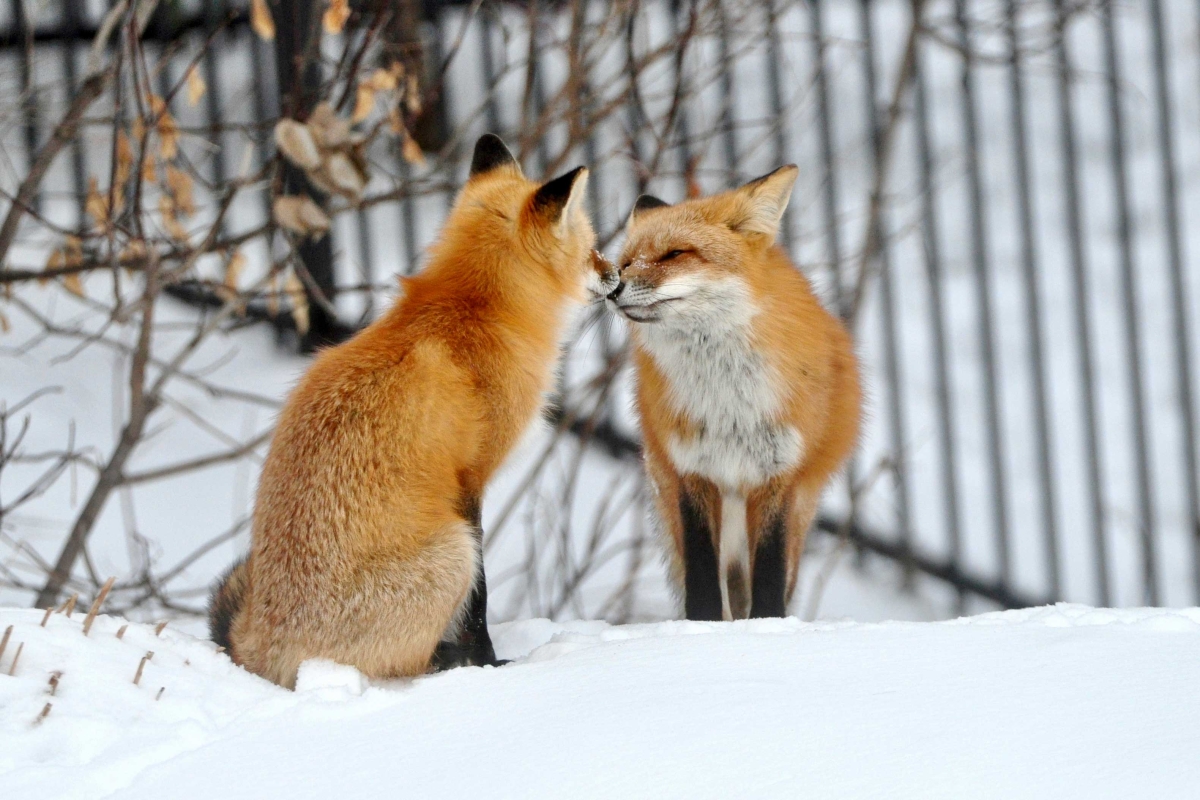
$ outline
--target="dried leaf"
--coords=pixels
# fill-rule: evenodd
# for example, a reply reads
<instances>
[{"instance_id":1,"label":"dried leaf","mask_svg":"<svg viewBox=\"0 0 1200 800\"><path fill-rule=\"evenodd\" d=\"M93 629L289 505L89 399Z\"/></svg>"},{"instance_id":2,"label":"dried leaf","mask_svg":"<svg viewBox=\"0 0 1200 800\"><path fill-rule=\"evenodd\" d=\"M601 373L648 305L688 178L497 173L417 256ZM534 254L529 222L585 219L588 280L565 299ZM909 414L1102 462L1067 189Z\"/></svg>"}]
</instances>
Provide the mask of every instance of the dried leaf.
<instances>
[{"instance_id":1,"label":"dried leaf","mask_svg":"<svg viewBox=\"0 0 1200 800\"><path fill-rule=\"evenodd\" d=\"M247 260L244 254L239 250L235 250L231 255L226 265L223 285L229 290L234 293L239 292L239 281Z\"/></svg>"},{"instance_id":2,"label":"dried leaf","mask_svg":"<svg viewBox=\"0 0 1200 800\"><path fill-rule=\"evenodd\" d=\"M376 91L393 91L397 88L399 79L403 73L403 66L398 62L394 62L390 69L377 68L361 84L367 86Z\"/></svg>"},{"instance_id":3,"label":"dried leaf","mask_svg":"<svg viewBox=\"0 0 1200 800\"><path fill-rule=\"evenodd\" d=\"M86 294L83 287L81 278L79 273L70 273L62 277L62 284L65 289L71 293L81 298L86 298Z\"/></svg>"},{"instance_id":4,"label":"dried leaf","mask_svg":"<svg viewBox=\"0 0 1200 800\"><path fill-rule=\"evenodd\" d=\"M324 30L331 35L338 35L343 31L350 14L349 0L330 0L329 5L324 14L322 19Z\"/></svg>"},{"instance_id":5,"label":"dried leaf","mask_svg":"<svg viewBox=\"0 0 1200 800\"><path fill-rule=\"evenodd\" d=\"M321 163L321 156L313 133L308 126L293 119L282 119L276 125L274 135L276 145L288 160L302 169L311 170L318 168Z\"/></svg>"},{"instance_id":6,"label":"dried leaf","mask_svg":"<svg viewBox=\"0 0 1200 800\"><path fill-rule=\"evenodd\" d=\"M417 116L421 113L422 107L422 101L420 96L418 79L416 74L409 74L408 76L405 94L405 101L407 110L411 116Z\"/></svg>"},{"instance_id":7,"label":"dried leaf","mask_svg":"<svg viewBox=\"0 0 1200 800\"><path fill-rule=\"evenodd\" d=\"M296 233L307 236L317 234L323 234L328 231L331 225L331 220L319 206L307 195L292 195L277 198L273 205L273 214L277 223L283 227Z\"/></svg>"},{"instance_id":8,"label":"dried leaf","mask_svg":"<svg viewBox=\"0 0 1200 800\"><path fill-rule=\"evenodd\" d=\"M131 174L133 163L133 151L129 137L123 129L119 129L117 133L116 146L116 167L114 171L114 182L118 185L124 185Z\"/></svg>"},{"instance_id":9,"label":"dried leaf","mask_svg":"<svg viewBox=\"0 0 1200 800\"><path fill-rule=\"evenodd\" d=\"M97 177L91 176L88 180L88 191L85 206L86 213L101 227L106 227L109 221L109 215L108 198L100 192Z\"/></svg>"},{"instance_id":10,"label":"dried leaf","mask_svg":"<svg viewBox=\"0 0 1200 800\"><path fill-rule=\"evenodd\" d=\"M158 118L157 129L160 139L159 155L165 162L174 159L178 152L179 131L178 126L173 116L169 112L165 112Z\"/></svg>"},{"instance_id":11,"label":"dried leaf","mask_svg":"<svg viewBox=\"0 0 1200 800\"><path fill-rule=\"evenodd\" d=\"M309 329L309 308L306 294L302 283L292 270L286 274L284 285L284 292L288 295L292 317L298 332L302 337Z\"/></svg>"},{"instance_id":12,"label":"dried leaf","mask_svg":"<svg viewBox=\"0 0 1200 800\"><path fill-rule=\"evenodd\" d=\"M365 178L356 166L345 153L335 153L328 159L325 170L330 182L339 192L353 199L357 199L361 196L366 182Z\"/></svg>"},{"instance_id":13,"label":"dried leaf","mask_svg":"<svg viewBox=\"0 0 1200 800\"><path fill-rule=\"evenodd\" d=\"M188 105L192 107L196 106L206 93L207 89L207 84L201 76L197 67L193 65L187 75L186 81L187 99Z\"/></svg>"},{"instance_id":14,"label":"dried leaf","mask_svg":"<svg viewBox=\"0 0 1200 800\"><path fill-rule=\"evenodd\" d=\"M423 151L417 142L406 131L404 135L404 139L402 147L402 157L409 163L414 165L424 167L426 162Z\"/></svg>"},{"instance_id":15,"label":"dried leaf","mask_svg":"<svg viewBox=\"0 0 1200 800\"><path fill-rule=\"evenodd\" d=\"M356 103L351 118L351 122L356 124L365 120L370 114L374 108L376 91L373 87L364 83L359 85L356 91Z\"/></svg>"},{"instance_id":16,"label":"dried leaf","mask_svg":"<svg viewBox=\"0 0 1200 800\"><path fill-rule=\"evenodd\" d=\"M159 197L159 208L163 227L171 237L180 242L186 244L190 244L190 235L179 220L176 205L171 196L165 194Z\"/></svg>"},{"instance_id":17,"label":"dried leaf","mask_svg":"<svg viewBox=\"0 0 1200 800\"><path fill-rule=\"evenodd\" d=\"M251 0L251 26L254 32L263 40L270 41L274 39L276 34L275 24L266 0Z\"/></svg>"},{"instance_id":18,"label":"dried leaf","mask_svg":"<svg viewBox=\"0 0 1200 800\"><path fill-rule=\"evenodd\" d=\"M188 172L168 164L166 171L166 185L174 204L176 210L185 217L189 217L195 213L194 194L194 183Z\"/></svg>"},{"instance_id":19,"label":"dried leaf","mask_svg":"<svg viewBox=\"0 0 1200 800\"><path fill-rule=\"evenodd\" d=\"M7 317L0 311L0 334L5 334L11 332L11 326L9 321Z\"/></svg>"},{"instance_id":20,"label":"dried leaf","mask_svg":"<svg viewBox=\"0 0 1200 800\"><path fill-rule=\"evenodd\" d=\"M349 122L337 116L331 105L324 101L316 106L310 116L307 123L318 145L327 149L338 149L350 142L351 128Z\"/></svg>"},{"instance_id":21,"label":"dried leaf","mask_svg":"<svg viewBox=\"0 0 1200 800\"><path fill-rule=\"evenodd\" d=\"M142 169L142 181L148 183L157 183L157 160L153 157L148 157L144 159Z\"/></svg>"}]
</instances>

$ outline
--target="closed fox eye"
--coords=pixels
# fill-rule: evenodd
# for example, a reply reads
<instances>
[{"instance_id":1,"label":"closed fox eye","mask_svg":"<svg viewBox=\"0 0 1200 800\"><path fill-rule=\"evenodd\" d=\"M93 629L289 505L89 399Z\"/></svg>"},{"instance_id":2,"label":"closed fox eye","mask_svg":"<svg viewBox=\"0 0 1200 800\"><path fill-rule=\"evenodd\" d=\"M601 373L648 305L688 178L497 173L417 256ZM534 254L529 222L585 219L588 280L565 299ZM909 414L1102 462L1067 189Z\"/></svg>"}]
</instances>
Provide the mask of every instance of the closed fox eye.
<instances>
[{"instance_id":1,"label":"closed fox eye","mask_svg":"<svg viewBox=\"0 0 1200 800\"><path fill-rule=\"evenodd\" d=\"M661 256L658 260L660 263L672 260L688 251L675 249L668 252Z\"/></svg>"}]
</instances>

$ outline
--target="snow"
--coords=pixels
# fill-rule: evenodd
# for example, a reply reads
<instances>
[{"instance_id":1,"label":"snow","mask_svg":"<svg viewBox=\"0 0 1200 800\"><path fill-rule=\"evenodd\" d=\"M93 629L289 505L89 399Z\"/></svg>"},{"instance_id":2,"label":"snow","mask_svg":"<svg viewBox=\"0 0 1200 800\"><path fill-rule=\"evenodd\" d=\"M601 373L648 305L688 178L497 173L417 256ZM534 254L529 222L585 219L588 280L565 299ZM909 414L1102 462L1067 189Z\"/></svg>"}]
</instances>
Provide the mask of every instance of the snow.
<instances>
[{"instance_id":1,"label":"snow","mask_svg":"<svg viewBox=\"0 0 1200 800\"><path fill-rule=\"evenodd\" d=\"M369 682L353 669L321 661L304 665L297 693L287 692L240 670L206 641L132 622L118 641L121 618L98 617L88 637L82 634L82 614L56 615L41 629L41 611L0 609L0 626L15 629L0 663L0 783L7 797L71 798L454 797L820 797L824 798L1189 797L1200 783L1200 609L1099 610L1077 605L1062 605L930 623L805 623L792 618L731 623L668 622L638 625L532 620L493 626L497 651L515 663L499 668L463 668L410 681ZM136 687L132 677L146 651L155 652ZM7 676L17 642L25 643L14 677ZM54 697L47 696L51 671L63 673ZM52 711L35 722L48 701Z\"/></svg>"}]
</instances>

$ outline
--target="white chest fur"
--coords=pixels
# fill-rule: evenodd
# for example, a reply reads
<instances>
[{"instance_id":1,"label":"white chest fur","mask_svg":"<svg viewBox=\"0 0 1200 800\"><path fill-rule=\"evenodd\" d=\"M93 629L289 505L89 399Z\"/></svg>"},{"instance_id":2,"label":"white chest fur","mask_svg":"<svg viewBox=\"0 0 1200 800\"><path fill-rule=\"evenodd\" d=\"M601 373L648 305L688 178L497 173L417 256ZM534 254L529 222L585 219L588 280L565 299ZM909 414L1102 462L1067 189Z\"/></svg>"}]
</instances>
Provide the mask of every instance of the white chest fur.
<instances>
[{"instance_id":1,"label":"white chest fur","mask_svg":"<svg viewBox=\"0 0 1200 800\"><path fill-rule=\"evenodd\" d=\"M638 339L668 381L672 405L696 425L692 436L671 435L665 443L677 470L707 477L725 492L743 492L798 464L803 454L803 441L794 427L778 422L781 394L778 378L763 356L751 347L749 322L754 309L725 307L724 313L637 327Z\"/></svg>"}]
</instances>

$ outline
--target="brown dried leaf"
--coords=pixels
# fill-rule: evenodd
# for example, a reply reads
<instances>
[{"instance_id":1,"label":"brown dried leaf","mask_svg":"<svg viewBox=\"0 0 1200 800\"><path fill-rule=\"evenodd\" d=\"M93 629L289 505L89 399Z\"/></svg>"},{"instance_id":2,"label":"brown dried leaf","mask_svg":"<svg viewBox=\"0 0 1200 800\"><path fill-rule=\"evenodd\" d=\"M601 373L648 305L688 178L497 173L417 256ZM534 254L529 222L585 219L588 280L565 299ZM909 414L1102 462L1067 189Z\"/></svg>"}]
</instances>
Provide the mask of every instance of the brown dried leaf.
<instances>
[{"instance_id":1,"label":"brown dried leaf","mask_svg":"<svg viewBox=\"0 0 1200 800\"><path fill-rule=\"evenodd\" d=\"M402 149L402 156L408 163L422 167L427 163L423 152L419 144L405 131Z\"/></svg>"},{"instance_id":2,"label":"brown dried leaf","mask_svg":"<svg viewBox=\"0 0 1200 800\"><path fill-rule=\"evenodd\" d=\"M274 131L274 138L277 146L287 159L297 166L305 170L313 170L320 166L321 156L312 131L309 126L292 119L282 119L277 124Z\"/></svg>"},{"instance_id":3,"label":"brown dried leaf","mask_svg":"<svg viewBox=\"0 0 1200 800\"><path fill-rule=\"evenodd\" d=\"M416 74L408 74L405 96L406 108L411 116L417 116L421 113L422 107L422 101L420 96L418 78Z\"/></svg>"},{"instance_id":4,"label":"brown dried leaf","mask_svg":"<svg viewBox=\"0 0 1200 800\"><path fill-rule=\"evenodd\" d=\"M309 329L309 308L306 294L302 283L293 271L289 270L285 276L284 291L288 296L290 304L290 311L298 332L302 337Z\"/></svg>"},{"instance_id":5,"label":"brown dried leaf","mask_svg":"<svg viewBox=\"0 0 1200 800\"><path fill-rule=\"evenodd\" d=\"M133 163L133 151L129 137L123 129L119 129L117 133L116 148L116 167L114 171L114 182L118 185L124 185L131 174Z\"/></svg>"},{"instance_id":6,"label":"brown dried leaf","mask_svg":"<svg viewBox=\"0 0 1200 800\"><path fill-rule=\"evenodd\" d=\"M350 158L345 153L334 153L327 161L325 171L330 183L336 188L338 192L352 199L358 199L364 190L366 182L365 178Z\"/></svg>"},{"instance_id":7,"label":"brown dried leaf","mask_svg":"<svg viewBox=\"0 0 1200 800\"><path fill-rule=\"evenodd\" d=\"M252 0L251 7L251 26L254 32L263 40L270 41L274 39L276 34L275 24L266 0Z\"/></svg>"},{"instance_id":8,"label":"brown dried leaf","mask_svg":"<svg viewBox=\"0 0 1200 800\"><path fill-rule=\"evenodd\" d=\"M166 169L166 185L174 204L176 210L185 217L189 217L195 213L194 192L194 186L192 178L187 172L169 164Z\"/></svg>"},{"instance_id":9,"label":"brown dried leaf","mask_svg":"<svg viewBox=\"0 0 1200 800\"><path fill-rule=\"evenodd\" d=\"M403 66L398 62L394 62L390 69L377 68L362 83L376 91L394 91L398 85L398 80L403 72Z\"/></svg>"},{"instance_id":10,"label":"brown dried leaf","mask_svg":"<svg viewBox=\"0 0 1200 800\"><path fill-rule=\"evenodd\" d=\"M199 73L199 71L194 64L188 72L186 80L187 100L188 105L192 107L196 106L206 93L207 89L207 84Z\"/></svg>"},{"instance_id":11,"label":"brown dried leaf","mask_svg":"<svg viewBox=\"0 0 1200 800\"><path fill-rule=\"evenodd\" d=\"M0 311L0 334L5 334L11 332L11 325L7 317Z\"/></svg>"},{"instance_id":12,"label":"brown dried leaf","mask_svg":"<svg viewBox=\"0 0 1200 800\"><path fill-rule=\"evenodd\" d=\"M224 287L235 295L239 290L239 281L246 263L246 256L239 250L235 250L231 255L226 265L223 283Z\"/></svg>"},{"instance_id":13,"label":"brown dried leaf","mask_svg":"<svg viewBox=\"0 0 1200 800\"><path fill-rule=\"evenodd\" d=\"M338 35L343 31L350 14L349 0L330 0L329 5L322 18L324 30L331 35Z\"/></svg>"},{"instance_id":14,"label":"brown dried leaf","mask_svg":"<svg viewBox=\"0 0 1200 800\"><path fill-rule=\"evenodd\" d=\"M328 231L331 225L331 220L319 206L307 195L291 195L277 198L273 205L273 216L279 225L293 232L306 236L317 234L323 234Z\"/></svg>"},{"instance_id":15,"label":"brown dried leaf","mask_svg":"<svg viewBox=\"0 0 1200 800\"><path fill-rule=\"evenodd\" d=\"M356 91L356 103L351 118L351 122L356 124L362 122L369 116L374 108L376 91L373 87L364 83L359 85Z\"/></svg>"},{"instance_id":16,"label":"brown dried leaf","mask_svg":"<svg viewBox=\"0 0 1200 800\"><path fill-rule=\"evenodd\" d=\"M159 199L159 208L163 227L172 238L184 244L190 244L190 235L186 229L179 220L175 202L170 195L163 194Z\"/></svg>"},{"instance_id":17,"label":"brown dried leaf","mask_svg":"<svg viewBox=\"0 0 1200 800\"><path fill-rule=\"evenodd\" d=\"M169 112L165 112L158 118L157 129L160 139L159 155L165 162L174 159L178 152L179 133L178 126L173 116Z\"/></svg>"},{"instance_id":18,"label":"brown dried leaf","mask_svg":"<svg viewBox=\"0 0 1200 800\"><path fill-rule=\"evenodd\" d=\"M86 298L86 294L83 287L81 278L79 273L71 273L62 277L62 284L65 289L71 293L81 298Z\"/></svg>"},{"instance_id":19,"label":"brown dried leaf","mask_svg":"<svg viewBox=\"0 0 1200 800\"><path fill-rule=\"evenodd\" d=\"M348 143L350 139L351 129L349 122L337 116L332 106L326 102L322 102L315 107L308 120L308 127L311 131L318 145L327 149L339 149Z\"/></svg>"},{"instance_id":20,"label":"brown dried leaf","mask_svg":"<svg viewBox=\"0 0 1200 800\"><path fill-rule=\"evenodd\" d=\"M96 224L105 228L109 222L109 213L108 198L100 192L97 177L91 176L88 180L88 191L85 206L86 213L93 218Z\"/></svg>"}]
</instances>

